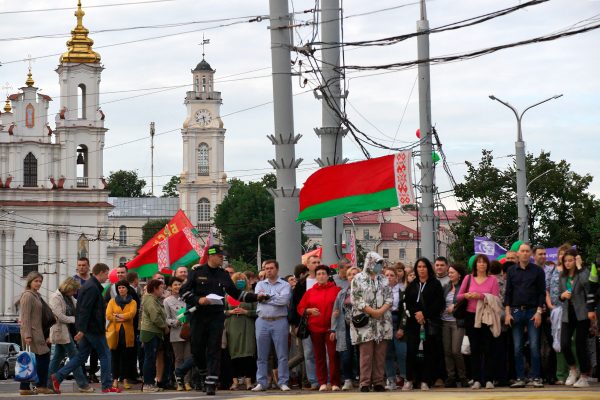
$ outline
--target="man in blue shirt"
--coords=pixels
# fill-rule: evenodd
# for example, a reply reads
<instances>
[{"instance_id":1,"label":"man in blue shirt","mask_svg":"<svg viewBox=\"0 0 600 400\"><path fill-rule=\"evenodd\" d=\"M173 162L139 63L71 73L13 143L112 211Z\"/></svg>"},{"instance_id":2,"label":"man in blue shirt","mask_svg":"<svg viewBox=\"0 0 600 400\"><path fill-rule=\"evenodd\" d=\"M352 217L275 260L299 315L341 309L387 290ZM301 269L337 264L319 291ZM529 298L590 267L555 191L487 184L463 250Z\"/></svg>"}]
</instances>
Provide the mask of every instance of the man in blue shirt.
<instances>
[{"instance_id":1,"label":"man in blue shirt","mask_svg":"<svg viewBox=\"0 0 600 400\"><path fill-rule=\"evenodd\" d=\"M276 260L268 260L264 263L265 279L257 283L255 291L256 295L269 295L270 299L257 305L257 313L258 317L255 325L257 345L257 385L251 390L256 391L263 391L267 389L268 362L272 341L275 347L275 351L278 361L278 386L283 391L290 391L288 384L289 379L288 356L288 336L289 332L288 313L288 307L291 297L291 287L287 282L278 277L279 265Z\"/></svg>"},{"instance_id":2,"label":"man in blue shirt","mask_svg":"<svg viewBox=\"0 0 600 400\"><path fill-rule=\"evenodd\" d=\"M535 387L543 387L541 376L540 329L542 318L542 310L545 300L545 275L543 269L530 262L532 252L529 243L522 243L517 251L518 263L510 267L507 272L505 298L504 302L506 310L505 317L505 324L512 327L514 347L515 366L517 381L510 386L514 388L521 388L526 386L524 360L522 352L525 328L527 328L531 361L531 379L530 384Z\"/></svg>"}]
</instances>

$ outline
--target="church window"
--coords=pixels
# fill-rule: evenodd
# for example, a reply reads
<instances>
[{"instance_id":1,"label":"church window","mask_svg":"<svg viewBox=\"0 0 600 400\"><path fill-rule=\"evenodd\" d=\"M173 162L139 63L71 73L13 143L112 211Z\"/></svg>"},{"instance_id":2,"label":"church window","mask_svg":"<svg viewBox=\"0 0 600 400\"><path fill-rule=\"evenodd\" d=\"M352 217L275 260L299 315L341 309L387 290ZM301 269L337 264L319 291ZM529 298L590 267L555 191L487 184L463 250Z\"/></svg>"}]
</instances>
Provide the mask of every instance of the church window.
<instances>
[{"instance_id":1,"label":"church window","mask_svg":"<svg viewBox=\"0 0 600 400\"><path fill-rule=\"evenodd\" d=\"M26 242L23 248L23 277L27 276L30 272L34 271L38 271L39 257L39 249L35 241L30 237Z\"/></svg>"},{"instance_id":2,"label":"church window","mask_svg":"<svg viewBox=\"0 0 600 400\"><path fill-rule=\"evenodd\" d=\"M206 198L201 198L198 202L198 222L201 223L205 223L210 221L210 201Z\"/></svg>"},{"instance_id":3,"label":"church window","mask_svg":"<svg viewBox=\"0 0 600 400\"><path fill-rule=\"evenodd\" d=\"M200 88L199 81L198 77L195 77L195 88L194 88L196 92L200 92Z\"/></svg>"},{"instance_id":4,"label":"church window","mask_svg":"<svg viewBox=\"0 0 600 400\"><path fill-rule=\"evenodd\" d=\"M24 160L24 180L23 187L37 187L37 160L35 156L30 152L29 152Z\"/></svg>"},{"instance_id":5,"label":"church window","mask_svg":"<svg viewBox=\"0 0 600 400\"><path fill-rule=\"evenodd\" d=\"M122 224L119 228L119 244L120 246L124 246L127 245L127 227L123 225Z\"/></svg>"},{"instance_id":6,"label":"church window","mask_svg":"<svg viewBox=\"0 0 600 400\"><path fill-rule=\"evenodd\" d=\"M33 128L35 124L35 110L32 104L28 104L26 107L25 112L25 124L27 128Z\"/></svg>"},{"instance_id":7,"label":"church window","mask_svg":"<svg viewBox=\"0 0 600 400\"><path fill-rule=\"evenodd\" d=\"M198 174L202 176L209 176L209 146L205 143L201 143L198 148Z\"/></svg>"},{"instance_id":8,"label":"church window","mask_svg":"<svg viewBox=\"0 0 600 400\"><path fill-rule=\"evenodd\" d=\"M86 86L83 84L79 84L78 87L78 98L77 96L78 102L77 106L78 108L78 118L81 119L85 119L86 117L86 110L87 106L86 101Z\"/></svg>"},{"instance_id":9,"label":"church window","mask_svg":"<svg viewBox=\"0 0 600 400\"><path fill-rule=\"evenodd\" d=\"M206 92L207 91L206 88L206 84L207 82L206 77L203 76L202 79L202 92Z\"/></svg>"}]
</instances>

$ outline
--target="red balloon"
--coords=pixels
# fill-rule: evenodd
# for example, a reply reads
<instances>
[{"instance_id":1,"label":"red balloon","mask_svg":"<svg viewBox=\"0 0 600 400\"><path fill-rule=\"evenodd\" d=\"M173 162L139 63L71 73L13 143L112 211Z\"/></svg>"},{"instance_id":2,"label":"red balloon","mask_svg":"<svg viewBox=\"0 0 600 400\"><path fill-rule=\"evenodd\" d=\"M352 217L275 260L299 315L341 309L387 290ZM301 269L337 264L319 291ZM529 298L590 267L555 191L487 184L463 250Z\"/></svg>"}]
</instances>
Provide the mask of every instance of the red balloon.
<instances>
[{"instance_id":1,"label":"red balloon","mask_svg":"<svg viewBox=\"0 0 600 400\"><path fill-rule=\"evenodd\" d=\"M421 138L420 129L417 129L416 132L416 137L420 139Z\"/></svg>"},{"instance_id":2,"label":"red balloon","mask_svg":"<svg viewBox=\"0 0 600 400\"><path fill-rule=\"evenodd\" d=\"M108 276L110 283L114 284L118 282L118 280L116 268L110 271Z\"/></svg>"}]
</instances>

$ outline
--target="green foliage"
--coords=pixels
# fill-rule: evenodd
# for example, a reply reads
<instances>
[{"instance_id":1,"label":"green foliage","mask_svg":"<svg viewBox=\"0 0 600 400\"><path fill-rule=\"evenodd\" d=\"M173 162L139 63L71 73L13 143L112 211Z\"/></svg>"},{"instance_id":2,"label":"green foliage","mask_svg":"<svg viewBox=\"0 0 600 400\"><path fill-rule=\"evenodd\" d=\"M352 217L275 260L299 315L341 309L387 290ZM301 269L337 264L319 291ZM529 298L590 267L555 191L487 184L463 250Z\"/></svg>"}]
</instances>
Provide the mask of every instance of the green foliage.
<instances>
[{"instance_id":1,"label":"green foliage","mask_svg":"<svg viewBox=\"0 0 600 400\"><path fill-rule=\"evenodd\" d=\"M177 185L181 183L181 178L178 176L172 176L169 182L163 186L162 191L163 193L161 197L165 197L178 198L179 196L179 192L177 189Z\"/></svg>"},{"instance_id":2,"label":"green foliage","mask_svg":"<svg viewBox=\"0 0 600 400\"><path fill-rule=\"evenodd\" d=\"M256 261L257 239L260 234L275 226L274 209L274 202L265 185L265 177L263 181L246 183L238 179L229 180L230 188L222 203L216 207L214 221L215 225L220 232L227 247L231 260L242 260L251 264ZM275 258L275 233L271 232L261 238L262 259Z\"/></svg>"},{"instance_id":3,"label":"green foliage","mask_svg":"<svg viewBox=\"0 0 600 400\"><path fill-rule=\"evenodd\" d=\"M109 196L114 197L146 197L142 190L146 185L146 181L142 179L139 179L137 171L119 170L115 172L111 171L107 181L110 192Z\"/></svg>"},{"instance_id":4,"label":"green foliage","mask_svg":"<svg viewBox=\"0 0 600 400\"><path fill-rule=\"evenodd\" d=\"M572 171L566 161L555 162L550 159L550 153L541 152L539 156L527 155L528 195L531 199L529 225L530 241L534 244L539 244L549 247L554 247L566 242L576 244L585 254L599 237L593 238L593 232L600 233L600 222L594 232L593 224L600 211L600 204L587 190L593 178L588 174L582 176ZM455 261L465 263L473 253L473 237L489 235L492 239L507 248L518 238L515 167L511 164L504 171L493 165L493 156L491 151L483 150L481 159L478 165L467 162L467 174L464 182L456 186L455 193L458 200L465 205L459 210L464 214L451 228L457 239L449 248Z\"/></svg>"},{"instance_id":5,"label":"green foliage","mask_svg":"<svg viewBox=\"0 0 600 400\"><path fill-rule=\"evenodd\" d=\"M233 267L236 272L240 272L251 271L255 273L256 274L258 274L258 270L256 265L247 263L241 259L232 259L234 260L229 260L229 264Z\"/></svg>"},{"instance_id":6,"label":"green foliage","mask_svg":"<svg viewBox=\"0 0 600 400\"><path fill-rule=\"evenodd\" d=\"M146 243L149 240L157 233L163 229L167 223L169 223L170 219L156 219L154 220L150 220L142 226L142 245Z\"/></svg>"}]
</instances>

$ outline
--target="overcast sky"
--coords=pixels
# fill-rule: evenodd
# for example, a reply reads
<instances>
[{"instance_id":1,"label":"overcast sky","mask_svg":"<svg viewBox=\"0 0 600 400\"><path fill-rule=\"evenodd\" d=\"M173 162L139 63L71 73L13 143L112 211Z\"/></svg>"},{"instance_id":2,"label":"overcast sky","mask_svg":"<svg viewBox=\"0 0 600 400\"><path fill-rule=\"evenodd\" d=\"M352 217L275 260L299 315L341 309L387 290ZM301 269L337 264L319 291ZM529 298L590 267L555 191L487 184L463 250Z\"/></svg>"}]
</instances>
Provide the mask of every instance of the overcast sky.
<instances>
[{"instance_id":1,"label":"overcast sky","mask_svg":"<svg viewBox=\"0 0 600 400\"><path fill-rule=\"evenodd\" d=\"M180 174L182 167L182 143L180 129L185 118L184 95L189 86L165 90L170 86L192 84L190 71L201 59L202 34L210 39L205 58L216 71L216 89L222 92L223 104L221 112L226 130L225 169L228 176L254 181L272 170L266 160L274 156L274 148L265 135L273 133L270 39L266 21L219 26L268 14L268 0L177 0L113 7L89 7L134 0L83 0L85 26L89 29L105 68L102 76L101 101L107 129L104 174L120 169L135 169L150 184L149 122L156 123L155 156L155 194L171 176ZM523 132L528 152L550 151L554 160L566 159L577 173L595 175L598 170L600 111L600 30L568 38L506 50L471 60L431 67L432 90L432 119L437 128L455 178L462 182L465 171L464 160L479 161L482 149L493 149L499 167L511 162L516 136L516 121L510 110L488 98L491 93L521 109L560 92L565 96L528 111L523 121ZM76 0L34 1L0 0L0 83L8 82L15 92L26 80L27 64L22 61L29 53L34 59L33 76L41 92L56 98L51 107L51 124L58 109L58 77L54 70L75 22ZM397 146L414 141L418 120L418 88L413 87L418 70L412 69L376 76L371 72L349 73L348 119L378 141ZM552 0L475 26L431 35L431 56L455 54L526 39L563 30L580 21L599 17L600 0ZM375 39L414 32L420 11L414 0L344 0L344 32L346 41ZM310 92L294 96L295 132L302 134L296 156L304 159L298 172L298 187L316 167L314 160L320 154L320 145L313 129L321 124L320 104ZM435 27L519 4L519 1L481 0L428 0L429 26ZM346 65L376 65L417 59L415 38L393 46L346 49ZM95 32L119 28L221 20L225 21L169 27L108 32ZM344 156L354 161L365 158L349 137L344 140ZM296 45L312 36L312 26L300 28L293 34ZM292 0L289 5L298 11L314 8L314 0ZM437 181L441 192L451 189L444 171L438 168ZM312 14L296 14L297 23L312 21ZM600 180L595 179L590 189L600 197ZM306 92L294 77L294 93ZM450 209L459 206L451 197L444 201ZM385 155L387 151L370 149L372 156ZM49 9L53 10L13 13L7 11ZM34 36L54 36L50 38L13 39ZM389 8L393 9L366 15L356 15ZM122 144L142 137L146 139L129 144Z\"/></svg>"}]
</instances>

